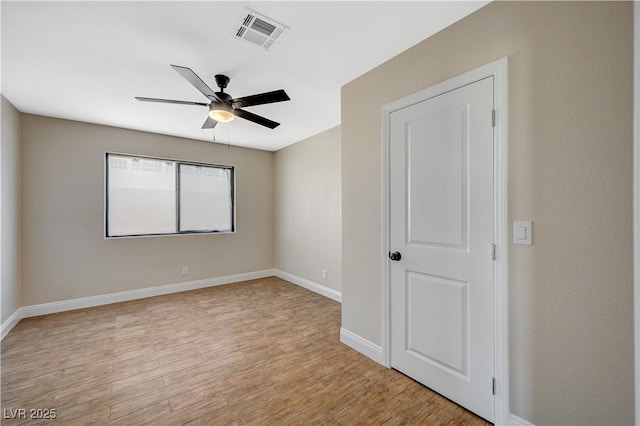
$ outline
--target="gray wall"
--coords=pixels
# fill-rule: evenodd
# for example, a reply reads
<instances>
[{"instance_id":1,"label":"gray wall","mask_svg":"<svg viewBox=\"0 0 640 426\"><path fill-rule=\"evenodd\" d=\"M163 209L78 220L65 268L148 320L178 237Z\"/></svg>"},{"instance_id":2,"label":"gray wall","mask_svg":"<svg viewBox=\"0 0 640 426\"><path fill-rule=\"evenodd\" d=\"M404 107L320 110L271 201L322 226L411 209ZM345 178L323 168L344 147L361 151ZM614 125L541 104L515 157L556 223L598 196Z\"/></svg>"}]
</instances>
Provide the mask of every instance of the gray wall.
<instances>
[{"instance_id":1,"label":"gray wall","mask_svg":"<svg viewBox=\"0 0 640 426\"><path fill-rule=\"evenodd\" d=\"M23 215L23 306L51 302L268 269L273 268L273 153L141 132L77 122L24 114L22 147ZM104 155L107 151L231 165L236 166L237 210L237 232L233 234L148 237L104 240ZM189 276L181 276L182 265L189 265Z\"/></svg>"},{"instance_id":2,"label":"gray wall","mask_svg":"<svg viewBox=\"0 0 640 426\"><path fill-rule=\"evenodd\" d=\"M299 142L275 153L274 189L275 193L274 207L275 211L275 264L276 268L336 290L342 291L341 248L341 159L340 126L329 130ZM327 280L322 280L321 270L327 270Z\"/></svg>"},{"instance_id":3,"label":"gray wall","mask_svg":"<svg viewBox=\"0 0 640 426\"><path fill-rule=\"evenodd\" d=\"M534 246L510 246L509 304L511 412L536 424L632 424L634 420L633 357L632 204L632 123L633 23L632 2L494 2L342 87L343 234L343 327L376 344L381 344L381 265L382 242L381 205L381 106L505 56L509 57L509 220L534 220Z\"/></svg>"},{"instance_id":4,"label":"gray wall","mask_svg":"<svg viewBox=\"0 0 640 426\"><path fill-rule=\"evenodd\" d=\"M21 277L21 204L20 157L21 123L21 115L10 102L0 95L1 99L0 113L1 119L0 153L1 163L1 222L0 227L1 242L0 289L1 309L0 322L3 322L17 310L22 304L21 296L22 292Z\"/></svg>"}]
</instances>

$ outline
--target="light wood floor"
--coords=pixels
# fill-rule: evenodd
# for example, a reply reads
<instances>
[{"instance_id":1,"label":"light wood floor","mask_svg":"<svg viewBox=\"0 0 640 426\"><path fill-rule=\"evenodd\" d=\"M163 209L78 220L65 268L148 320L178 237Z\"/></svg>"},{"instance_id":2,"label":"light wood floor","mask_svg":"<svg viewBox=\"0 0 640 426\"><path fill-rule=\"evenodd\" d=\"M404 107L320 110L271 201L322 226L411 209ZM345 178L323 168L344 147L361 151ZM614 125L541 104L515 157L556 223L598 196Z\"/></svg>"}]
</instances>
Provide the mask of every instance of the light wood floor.
<instances>
[{"instance_id":1,"label":"light wood floor","mask_svg":"<svg viewBox=\"0 0 640 426\"><path fill-rule=\"evenodd\" d=\"M55 421L2 419L2 424L65 425L103 424L125 425L236 424L278 425L301 424L352 425L361 424L425 425L448 424L488 424L481 419L401 374L381 366L339 342L340 304L276 278L258 280L22 320L1 343L1 404L4 418L17 408L32 409L56 409Z\"/></svg>"}]
</instances>

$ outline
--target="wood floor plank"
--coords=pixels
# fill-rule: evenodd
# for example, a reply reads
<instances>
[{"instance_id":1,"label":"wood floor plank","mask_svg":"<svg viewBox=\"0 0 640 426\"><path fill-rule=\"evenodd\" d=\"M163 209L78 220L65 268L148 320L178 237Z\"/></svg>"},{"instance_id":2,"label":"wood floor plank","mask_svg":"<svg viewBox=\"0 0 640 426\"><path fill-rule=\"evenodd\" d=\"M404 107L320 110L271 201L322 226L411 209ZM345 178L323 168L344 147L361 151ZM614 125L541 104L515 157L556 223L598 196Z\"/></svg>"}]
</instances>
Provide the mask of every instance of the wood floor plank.
<instances>
[{"instance_id":1,"label":"wood floor plank","mask_svg":"<svg viewBox=\"0 0 640 426\"><path fill-rule=\"evenodd\" d=\"M160 377L128 387L114 390L113 385L111 385L111 390L110 397L111 405L115 405L154 391L165 386L165 381Z\"/></svg>"},{"instance_id":2,"label":"wood floor plank","mask_svg":"<svg viewBox=\"0 0 640 426\"><path fill-rule=\"evenodd\" d=\"M398 372L385 368L342 344L339 339L340 304L274 277L21 320L1 343L0 395L2 410L55 408L57 416L45 422L34 419L2 419L2 425L199 425L356 425L360 424L421 425L487 425L485 421Z\"/></svg>"},{"instance_id":3,"label":"wood floor plank","mask_svg":"<svg viewBox=\"0 0 640 426\"><path fill-rule=\"evenodd\" d=\"M109 424L113 426L120 426L124 424L137 425L156 424L171 413L171 411L167 400L164 400L157 403L146 406L127 415L126 418L116 418L111 420Z\"/></svg>"}]
</instances>

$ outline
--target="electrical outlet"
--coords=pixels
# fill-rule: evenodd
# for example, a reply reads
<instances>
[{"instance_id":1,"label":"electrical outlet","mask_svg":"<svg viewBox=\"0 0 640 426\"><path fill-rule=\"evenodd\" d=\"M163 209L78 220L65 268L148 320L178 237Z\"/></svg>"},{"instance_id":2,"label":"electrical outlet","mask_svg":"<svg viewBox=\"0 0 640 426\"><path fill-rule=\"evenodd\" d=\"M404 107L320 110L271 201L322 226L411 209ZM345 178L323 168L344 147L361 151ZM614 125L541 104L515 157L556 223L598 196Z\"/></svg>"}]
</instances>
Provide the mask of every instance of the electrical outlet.
<instances>
[{"instance_id":1,"label":"electrical outlet","mask_svg":"<svg viewBox=\"0 0 640 426\"><path fill-rule=\"evenodd\" d=\"M189 267L187 266L183 266L182 269L182 275L188 275L189 273Z\"/></svg>"}]
</instances>

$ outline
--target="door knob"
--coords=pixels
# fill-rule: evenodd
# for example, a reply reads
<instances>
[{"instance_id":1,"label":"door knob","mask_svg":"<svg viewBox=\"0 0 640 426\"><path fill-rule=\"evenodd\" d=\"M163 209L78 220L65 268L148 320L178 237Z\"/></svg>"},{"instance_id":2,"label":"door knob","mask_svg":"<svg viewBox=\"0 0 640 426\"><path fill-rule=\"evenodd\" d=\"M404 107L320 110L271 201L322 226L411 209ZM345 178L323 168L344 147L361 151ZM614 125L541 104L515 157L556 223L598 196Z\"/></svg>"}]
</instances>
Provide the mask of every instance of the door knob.
<instances>
[{"instance_id":1,"label":"door knob","mask_svg":"<svg viewBox=\"0 0 640 426\"><path fill-rule=\"evenodd\" d=\"M393 261L398 261L402 259L401 253L397 252L390 253L392 252L389 252L388 257Z\"/></svg>"}]
</instances>

